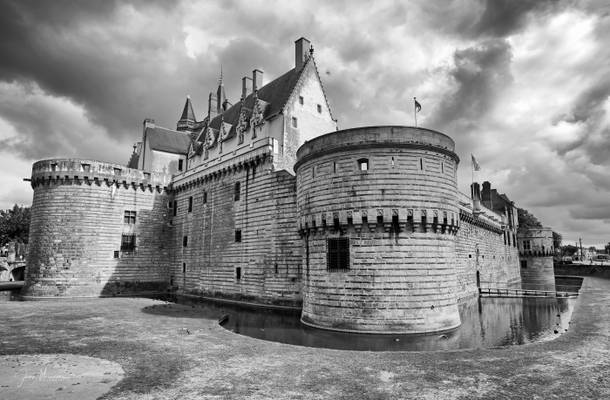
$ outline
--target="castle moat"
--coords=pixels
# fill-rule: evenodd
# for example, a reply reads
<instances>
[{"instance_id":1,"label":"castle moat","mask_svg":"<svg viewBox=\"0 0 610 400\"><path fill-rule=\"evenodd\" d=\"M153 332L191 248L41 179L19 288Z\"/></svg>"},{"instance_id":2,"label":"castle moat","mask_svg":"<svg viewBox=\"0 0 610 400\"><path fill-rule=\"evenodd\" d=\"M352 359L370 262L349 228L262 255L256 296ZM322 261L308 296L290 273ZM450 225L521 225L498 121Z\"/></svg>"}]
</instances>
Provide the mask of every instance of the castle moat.
<instances>
[{"instance_id":1,"label":"castle moat","mask_svg":"<svg viewBox=\"0 0 610 400\"><path fill-rule=\"evenodd\" d=\"M469 301L460 305L461 324L458 328L441 333L400 335L390 334L367 334L338 332L308 327L300 321L299 314L274 310L260 310L208 304L198 306L204 316L225 315L222 326L235 333L259 339L303 346L349 350L372 351L435 351L476 348L489 348L523 344L551 340L568 331L576 298L481 298Z\"/></svg>"}]
</instances>

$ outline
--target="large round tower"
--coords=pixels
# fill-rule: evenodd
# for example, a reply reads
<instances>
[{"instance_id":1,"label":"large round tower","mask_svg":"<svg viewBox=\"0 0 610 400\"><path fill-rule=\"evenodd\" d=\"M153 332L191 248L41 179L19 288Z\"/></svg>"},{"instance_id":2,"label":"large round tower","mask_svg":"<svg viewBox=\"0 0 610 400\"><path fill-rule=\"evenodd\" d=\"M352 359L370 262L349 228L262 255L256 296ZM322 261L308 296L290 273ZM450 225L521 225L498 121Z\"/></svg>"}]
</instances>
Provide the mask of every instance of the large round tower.
<instances>
[{"instance_id":1,"label":"large round tower","mask_svg":"<svg viewBox=\"0 0 610 400\"><path fill-rule=\"evenodd\" d=\"M459 159L455 153L453 140L442 133L427 129L397 126L379 126L344 130L324 135L304 144L297 152L297 204L300 228L305 246L302 322L312 326L345 331L380 333L420 333L453 329L461 324L456 297L455 238L459 221L457 198L456 172Z\"/></svg>"},{"instance_id":2,"label":"large round tower","mask_svg":"<svg viewBox=\"0 0 610 400\"><path fill-rule=\"evenodd\" d=\"M165 186L169 183L170 175L143 172L118 165L89 160L63 159L37 161L33 166L31 182L34 193L31 211L31 221L25 280L25 286L22 292L23 297L88 296L112 295L150 291L159 291L167 285L167 267L168 251L166 246L167 204Z\"/></svg>"}]
</instances>

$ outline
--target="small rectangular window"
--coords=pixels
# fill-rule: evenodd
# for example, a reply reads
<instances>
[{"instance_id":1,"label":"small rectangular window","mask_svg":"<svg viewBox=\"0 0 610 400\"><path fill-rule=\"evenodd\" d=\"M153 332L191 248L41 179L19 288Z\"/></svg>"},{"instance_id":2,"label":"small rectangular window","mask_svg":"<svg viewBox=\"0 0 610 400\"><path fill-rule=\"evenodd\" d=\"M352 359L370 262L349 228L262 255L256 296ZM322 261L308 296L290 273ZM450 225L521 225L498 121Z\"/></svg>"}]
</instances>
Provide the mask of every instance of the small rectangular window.
<instances>
[{"instance_id":1,"label":"small rectangular window","mask_svg":"<svg viewBox=\"0 0 610 400\"><path fill-rule=\"evenodd\" d=\"M422 170L423 172L424 168L424 163L423 158L420 158L420 170Z\"/></svg>"},{"instance_id":2,"label":"small rectangular window","mask_svg":"<svg viewBox=\"0 0 610 400\"><path fill-rule=\"evenodd\" d=\"M292 120L292 126L293 128L297 128L298 126L298 121L296 117L292 117L291 122Z\"/></svg>"},{"instance_id":3,"label":"small rectangular window","mask_svg":"<svg viewBox=\"0 0 610 400\"><path fill-rule=\"evenodd\" d=\"M191 195L188 200L188 212L191 213L193 208L193 198Z\"/></svg>"},{"instance_id":4,"label":"small rectangular window","mask_svg":"<svg viewBox=\"0 0 610 400\"><path fill-rule=\"evenodd\" d=\"M240 182L236 182L234 188L234 199L235 201L239 201L240 199Z\"/></svg>"},{"instance_id":5,"label":"small rectangular window","mask_svg":"<svg viewBox=\"0 0 610 400\"><path fill-rule=\"evenodd\" d=\"M174 200L173 203L173 216L176 216L177 214L177 212L178 204L176 200Z\"/></svg>"},{"instance_id":6,"label":"small rectangular window","mask_svg":"<svg viewBox=\"0 0 610 400\"><path fill-rule=\"evenodd\" d=\"M119 258L120 254L120 252L118 251L114 251L114 257L115 259Z\"/></svg>"},{"instance_id":7,"label":"small rectangular window","mask_svg":"<svg viewBox=\"0 0 610 400\"><path fill-rule=\"evenodd\" d=\"M329 238L327 242L327 267L328 271L349 270L349 257L350 253L349 248L349 238Z\"/></svg>"},{"instance_id":8,"label":"small rectangular window","mask_svg":"<svg viewBox=\"0 0 610 400\"><path fill-rule=\"evenodd\" d=\"M303 96L299 96L299 102L302 106L304 104L304 100Z\"/></svg>"},{"instance_id":9,"label":"small rectangular window","mask_svg":"<svg viewBox=\"0 0 610 400\"><path fill-rule=\"evenodd\" d=\"M529 250L531 249L530 245L530 241L528 240L524 240L523 242L523 246L524 250Z\"/></svg>"},{"instance_id":10,"label":"small rectangular window","mask_svg":"<svg viewBox=\"0 0 610 400\"><path fill-rule=\"evenodd\" d=\"M321 114L322 112L322 106L319 104L317 104L317 112Z\"/></svg>"},{"instance_id":11,"label":"small rectangular window","mask_svg":"<svg viewBox=\"0 0 610 400\"><path fill-rule=\"evenodd\" d=\"M240 281L241 279L241 267L236 267L235 270L235 277L237 281Z\"/></svg>"},{"instance_id":12,"label":"small rectangular window","mask_svg":"<svg viewBox=\"0 0 610 400\"><path fill-rule=\"evenodd\" d=\"M520 261L521 267L521 268L526 269L527 267L527 260L522 260Z\"/></svg>"},{"instance_id":13,"label":"small rectangular window","mask_svg":"<svg viewBox=\"0 0 610 400\"><path fill-rule=\"evenodd\" d=\"M183 236L183 247L187 247L188 245L188 236Z\"/></svg>"},{"instance_id":14,"label":"small rectangular window","mask_svg":"<svg viewBox=\"0 0 610 400\"><path fill-rule=\"evenodd\" d=\"M121 240L121 246L120 250L123 252L132 252L135 250L136 244L136 236L134 235L129 235L123 234Z\"/></svg>"},{"instance_id":15,"label":"small rectangular window","mask_svg":"<svg viewBox=\"0 0 610 400\"><path fill-rule=\"evenodd\" d=\"M242 237L242 233L241 230L235 230L235 242L241 242Z\"/></svg>"},{"instance_id":16,"label":"small rectangular window","mask_svg":"<svg viewBox=\"0 0 610 400\"><path fill-rule=\"evenodd\" d=\"M179 160L178 161L178 170L181 171L183 170L183 160L181 159Z\"/></svg>"},{"instance_id":17,"label":"small rectangular window","mask_svg":"<svg viewBox=\"0 0 610 400\"><path fill-rule=\"evenodd\" d=\"M136 211L131 211L128 210L124 211L124 223L127 224L135 224L136 220Z\"/></svg>"},{"instance_id":18,"label":"small rectangular window","mask_svg":"<svg viewBox=\"0 0 610 400\"><path fill-rule=\"evenodd\" d=\"M359 170L362 171L367 171L369 168L369 160L364 158L363 159L359 159L358 162Z\"/></svg>"},{"instance_id":19,"label":"small rectangular window","mask_svg":"<svg viewBox=\"0 0 610 400\"><path fill-rule=\"evenodd\" d=\"M204 191L203 194L203 204L206 204L207 202L207 191Z\"/></svg>"},{"instance_id":20,"label":"small rectangular window","mask_svg":"<svg viewBox=\"0 0 610 400\"><path fill-rule=\"evenodd\" d=\"M183 263L182 266L182 273L185 274L186 272L186 263Z\"/></svg>"}]
</instances>

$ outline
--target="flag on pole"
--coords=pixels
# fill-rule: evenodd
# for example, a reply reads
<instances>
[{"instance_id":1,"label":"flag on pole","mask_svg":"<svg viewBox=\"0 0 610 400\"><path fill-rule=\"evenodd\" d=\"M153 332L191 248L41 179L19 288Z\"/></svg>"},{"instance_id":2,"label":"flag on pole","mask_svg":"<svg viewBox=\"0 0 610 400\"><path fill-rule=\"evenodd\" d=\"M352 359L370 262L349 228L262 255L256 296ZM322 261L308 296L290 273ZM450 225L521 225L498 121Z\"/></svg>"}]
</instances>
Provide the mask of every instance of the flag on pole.
<instances>
[{"instance_id":1,"label":"flag on pole","mask_svg":"<svg viewBox=\"0 0 610 400\"><path fill-rule=\"evenodd\" d=\"M414 100L415 112L420 112L422 107L421 108L421 104L417 101L415 97L414 96Z\"/></svg>"},{"instance_id":2,"label":"flag on pole","mask_svg":"<svg viewBox=\"0 0 610 400\"><path fill-rule=\"evenodd\" d=\"M471 153L472 162L472 166L474 171L480 171L480 166L477 161L475 157Z\"/></svg>"}]
</instances>

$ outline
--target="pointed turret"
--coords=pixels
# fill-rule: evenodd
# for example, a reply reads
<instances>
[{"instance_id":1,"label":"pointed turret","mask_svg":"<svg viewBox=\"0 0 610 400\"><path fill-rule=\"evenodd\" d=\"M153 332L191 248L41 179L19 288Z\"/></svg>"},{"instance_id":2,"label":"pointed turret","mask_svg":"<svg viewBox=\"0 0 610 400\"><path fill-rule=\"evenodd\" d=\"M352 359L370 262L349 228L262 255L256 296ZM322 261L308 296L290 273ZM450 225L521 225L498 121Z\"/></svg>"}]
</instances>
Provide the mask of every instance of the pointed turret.
<instances>
[{"instance_id":1,"label":"pointed turret","mask_svg":"<svg viewBox=\"0 0 610 400\"><path fill-rule=\"evenodd\" d=\"M183 110L181 117L177 124L177 131L193 131L196 121L195 115L191 101L190 96L187 95L187 98Z\"/></svg>"},{"instance_id":2,"label":"pointed turret","mask_svg":"<svg viewBox=\"0 0 610 400\"><path fill-rule=\"evenodd\" d=\"M219 81L219 82L216 94L217 104L217 113L220 114L223 112L223 105L225 104L226 98L224 86L223 81L223 77L222 64L221 66L220 74Z\"/></svg>"}]
</instances>

